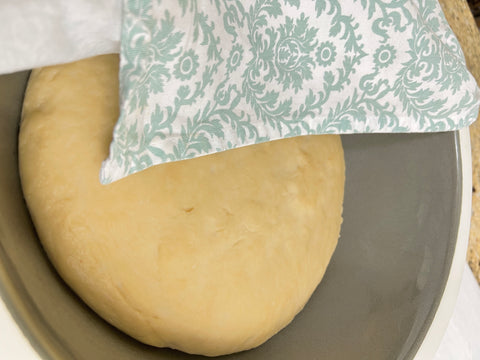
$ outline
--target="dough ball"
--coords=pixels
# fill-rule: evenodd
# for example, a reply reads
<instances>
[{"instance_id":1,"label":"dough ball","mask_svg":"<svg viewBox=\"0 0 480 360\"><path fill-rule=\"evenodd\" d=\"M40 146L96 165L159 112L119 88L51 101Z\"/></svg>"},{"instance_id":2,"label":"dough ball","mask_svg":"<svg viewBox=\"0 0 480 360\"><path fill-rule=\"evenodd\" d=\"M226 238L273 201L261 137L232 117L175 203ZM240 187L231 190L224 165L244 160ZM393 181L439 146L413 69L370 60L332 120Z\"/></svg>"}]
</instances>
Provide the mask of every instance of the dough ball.
<instances>
[{"instance_id":1,"label":"dough ball","mask_svg":"<svg viewBox=\"0 0 480 360\"><path fill-rule=\"evenodd\" d=\"M340 230L344 183L344 160L340 137L331 135L298 137L250 146L189 160L156 166L106 186L99 184L99 172L102 161L107 157L113 128L118 116L118 55L105 55L69 64L33 70L25 97L19 143L20 172L25 197L41 241L57 271L80 297L104 319L133 337L150 345L179 349L185 352L212 356L246 350L260 345L288 324L303 307L322 278L336 245Z\"/></svg>"}]
</instances>

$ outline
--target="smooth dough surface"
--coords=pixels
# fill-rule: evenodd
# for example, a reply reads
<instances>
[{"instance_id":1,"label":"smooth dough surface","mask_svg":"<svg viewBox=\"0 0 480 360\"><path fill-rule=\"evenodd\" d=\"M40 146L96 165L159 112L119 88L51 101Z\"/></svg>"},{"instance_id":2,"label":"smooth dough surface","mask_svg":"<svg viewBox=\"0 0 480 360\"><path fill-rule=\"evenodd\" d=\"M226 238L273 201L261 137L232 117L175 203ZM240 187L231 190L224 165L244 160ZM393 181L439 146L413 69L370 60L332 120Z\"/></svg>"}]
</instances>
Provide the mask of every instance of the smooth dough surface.
<instances>
[{"instance_id":1,"label":"smooth dough surface","mask_svg":"<svg viewBox=\"0 0 480 360\"><path fill-rule=\"evenodd\" d=\"M118 56L106 55L69 64L33 70L25 97L19 144L20 173L25 197L42 244L59 273L84 301L106 320L138 340L155 346L179 349L186 352L214 356L248 349L258 346L287 325L304 306L323 276L336 245L340 230L344 185L344 160L340 137L335 135L298 137L251 146L185 161L160 165L105 186L99 184L99 172L102 161L107 157L113 128L118 116Z\"/></svg>"}]
</instances>

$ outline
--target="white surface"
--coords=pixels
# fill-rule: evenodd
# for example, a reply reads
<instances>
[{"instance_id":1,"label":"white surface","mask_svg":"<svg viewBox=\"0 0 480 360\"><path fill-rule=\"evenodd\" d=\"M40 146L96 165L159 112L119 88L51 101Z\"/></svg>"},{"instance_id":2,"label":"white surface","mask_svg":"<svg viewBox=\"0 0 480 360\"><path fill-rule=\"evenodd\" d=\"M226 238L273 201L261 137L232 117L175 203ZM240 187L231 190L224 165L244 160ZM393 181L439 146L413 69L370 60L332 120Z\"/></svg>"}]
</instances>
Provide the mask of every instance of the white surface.
<instances>
[{"instance_id":1,"label":"white surface","mask_svg":"<svg viewBox=\"0 0 480 360\"><path fill-rule=\"evenodd\" d=\"M0 2L0 42L1 46L0 67L0 73L7 73L49 65L74 61L79 59L107 53L119 53L120 46L121 0L7 0Z\"/></svg>"},{"instance_id":2,"label":"white surface","mask_svg":"<svg viewBox=\"0 0 480 360\"><path fill-rule=\"evenodd\" d=\"M458 298L453 315L450 321L446 332L434 360L476 360L480 359L480 289L471 271L465 263L465 269Z\"/></svg>"},{"instance_id":3,"label":"white surface","mask_svg":"<svg viewBox=\"0 0 480 360\"><path fill-rule=\"evenodd\" d=\"M1 297L0 298L0 359L5 360L40 360L40 358L23 335L21 331L14 321L11 315L6 308Z\"/></svg>"}]
</instances>

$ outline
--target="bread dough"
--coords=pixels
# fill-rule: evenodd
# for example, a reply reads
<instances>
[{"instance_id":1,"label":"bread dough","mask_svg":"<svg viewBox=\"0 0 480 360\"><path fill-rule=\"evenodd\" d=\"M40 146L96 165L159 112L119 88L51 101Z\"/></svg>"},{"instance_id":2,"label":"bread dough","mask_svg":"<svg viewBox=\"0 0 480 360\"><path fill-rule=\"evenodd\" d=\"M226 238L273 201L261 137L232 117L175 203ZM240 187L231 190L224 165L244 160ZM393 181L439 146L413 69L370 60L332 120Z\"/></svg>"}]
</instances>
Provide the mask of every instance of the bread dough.
<instances>
[{"instance_id":1,"label":"bread dough","mask_svg":"<svg viewBox=\"0 0 480 360\"><path fill-rule=\"evenodd\" d=\"M339 237L344 187L344 160L340 137L332 135L298 137L255 145L188 160L156 166L106 186L99 183L99 172L102 161L107 157L113 128L118 116L118 55L105 55L69 64L33 70L26 93L19 142L20 173L25 197L42 244L59 273L84 301L110 323L144 343L212 356L240 351L258 346L287 325L304 306L323 276Z\"/></svg>"}]
</instances>

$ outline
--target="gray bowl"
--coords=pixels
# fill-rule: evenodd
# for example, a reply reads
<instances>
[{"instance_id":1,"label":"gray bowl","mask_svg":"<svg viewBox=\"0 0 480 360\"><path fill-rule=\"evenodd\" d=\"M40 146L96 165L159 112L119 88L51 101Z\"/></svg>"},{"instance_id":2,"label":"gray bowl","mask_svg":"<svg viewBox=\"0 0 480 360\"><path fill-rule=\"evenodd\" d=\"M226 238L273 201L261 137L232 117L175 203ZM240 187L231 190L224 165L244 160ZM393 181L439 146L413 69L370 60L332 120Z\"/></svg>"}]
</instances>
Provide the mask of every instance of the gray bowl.
<instances>
[{"instance_id":1,"label":"gray bowl","mask_svg":"<svg viewBox=\"0 0 480 360\"><path fill-rule=\"evenodd\" d=\"M306 359L343 360L347 359L390 360L413 359L429 330L444 291L454 255L459 224L462 193L462 167L458 133L434 133L436 134L353 135L343 136L347 171L344 210L344 221L338 246L324 278L305 308L290 325L264 344L256 349L220 358L232 360L273 359L277 360ZM17 166L17 134L23 94L29 72L0 76L0 294L16 321L39 354L45 359L109 360L138 359L146 360L169 359L198 359L202 358L167 349L159 349L141 344L106 323L92 311L66 286L49 262L38 240L22 195Z\"/></svg>"}]
</instances>

